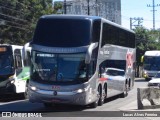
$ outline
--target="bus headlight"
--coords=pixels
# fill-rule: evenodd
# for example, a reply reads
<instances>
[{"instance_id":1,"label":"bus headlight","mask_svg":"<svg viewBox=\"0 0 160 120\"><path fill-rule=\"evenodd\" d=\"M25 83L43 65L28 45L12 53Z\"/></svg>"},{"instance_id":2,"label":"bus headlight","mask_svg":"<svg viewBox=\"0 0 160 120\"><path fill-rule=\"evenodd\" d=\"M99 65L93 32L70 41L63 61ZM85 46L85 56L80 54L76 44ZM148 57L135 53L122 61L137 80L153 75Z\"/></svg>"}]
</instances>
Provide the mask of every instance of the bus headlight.
<instances>
[{"instance_id":1,"label":"bus headlight","mask_svg":"<svg viewBox=\"0 0 160 120\"><path fill-rule=\"evenodd\" d=\"M14 80L12 80L11 83L12 84L16 81Z\"/></svg>"},{"instance_id":2,"label":"bus headlight","mask_svg":"<svg viewBox=\"0 0 160 120\"><path fill-rule=\"evenodd\" d=\"M15 81L14 76L10 76L9 79L9 80L11 83L12 85Z\"/></svg>"},{"instance_id":3,"label":"bus headlight","mask_svg":"<svg viewBox=\"0 0 160 120\"><path fill-rule=\"evenodd\" d=\"M30 86L31 90L36 91L38 89L34 86Z\"/></svg>"},{"instance_id":4,"label":"bus headlight","mask_svg":"<svg viewBox=\"0 0 160 120\"><path fill-rule=\"evenodd\" d=\"M146 72L145 70L143 76L146 77L148 76L147 70Z\"/></svg>"},{"instance_id":5,"label":"bus headlight","mask_svg":"<svg viewBox=\"0 0 160 120\"><path fill-rule=\"evenodd\" d=\"M88 86L85 88L76 90L73 92L80 93L85 92L89 90L89 86Z\"/></svg>"},{"instance_id":6,"label":"bus headlight","mask_svg":"<svg viewBox=\"0 0 160 120\"><path fill-rule=\"evenodd\" d=\"M85 90L82 89L79 89L78 88L77 93L81 93Z\"/></svg>"},{"instance_id":7,"label":"bus headlight","mask_svg":"<svg viewBox=\"0 0 160 120\"><path fill-rule=\"evenodd\" d=\"M144 71L144 74L147 74L147 71Z\"/></svg>"}]
</instances>

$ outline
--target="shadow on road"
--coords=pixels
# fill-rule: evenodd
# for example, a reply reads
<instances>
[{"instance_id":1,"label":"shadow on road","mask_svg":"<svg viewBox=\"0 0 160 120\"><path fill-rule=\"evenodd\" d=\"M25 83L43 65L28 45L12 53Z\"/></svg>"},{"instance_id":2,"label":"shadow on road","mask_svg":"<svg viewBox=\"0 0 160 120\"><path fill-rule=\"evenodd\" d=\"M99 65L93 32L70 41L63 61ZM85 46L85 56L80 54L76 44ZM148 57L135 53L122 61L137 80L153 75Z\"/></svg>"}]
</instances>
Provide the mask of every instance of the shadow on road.
<instances>
[{"instance_id":1,"label":"shadow on road","mask_svg":"<svg viewBox=\"0 0 160 120\"><path fill-rule=\"evenodd\" d=\"M147 81L143 78L138 78L134 80L136 81L134 82L149 82Z\"/></svg>"},{"instance_id":2,"label":"shadow on road","mask_svg":"<svg viewBox=\"0 0 160 120\"><path fill-rule=\"evenodd\" d=\"M27 100L16 100L18 101L13 101L0 103L0 112L8 112L6 111L11 112L43 112L41 113L45 112L43 113L48 112L66 112L77 111L81 111L85 109L85 107L84 106L68 105L58 105L58 104L49 108L44 107L43 104L39 103L31 103Z\"/></svg>"},{"instance_id":3,"label":"shadow on road","mask_svg":"<svg viewBox=\"0 0 160 120\"><path fill-rule=\"evenodd\" d=\"M61 112L71 112L82 111L92 109L94 109L89 106L89 105L84 106L72 105L58 104L51 106L53 107L46 108L43 104L39 103L31 103L27 100L21 99L22 100L17 100L13 99L15 100L7 102L6 101L4 102L0 102L0 112L38 112L47 113L54 112L52 113ZM115 96L111 98L106 99L104 104L108 104L107 103L117 99L119 98L119 96Z\"/></svg>"},{"instance_id":4,"label":"shadow on road","mask_svg":"<svg viewBox=\"0 0 160 120\"><path fill-rule=\"evenodd\" d=\"M24 98L25 97L21 94L4 94L6 95L1 95L0 98L0 103L1 103L4 102L2 103L15 101L19 100L23 100Z\"/></svg>"}]
</instances>

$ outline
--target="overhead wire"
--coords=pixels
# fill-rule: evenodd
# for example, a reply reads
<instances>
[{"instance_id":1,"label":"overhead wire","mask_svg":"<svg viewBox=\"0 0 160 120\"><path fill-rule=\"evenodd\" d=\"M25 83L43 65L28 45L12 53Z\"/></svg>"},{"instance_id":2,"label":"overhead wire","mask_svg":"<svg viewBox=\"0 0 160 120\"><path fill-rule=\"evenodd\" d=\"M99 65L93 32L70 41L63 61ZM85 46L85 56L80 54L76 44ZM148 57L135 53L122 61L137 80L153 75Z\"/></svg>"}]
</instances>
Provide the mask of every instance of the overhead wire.
<instances>
[{"instance_id":1,"label":"overhead wire","mask_svg":"<svg viewBox=\"0 0 160 120\"><path fill-rule=\"evenodd\" d=\"M126 16L122 15L121 16L122 18L128 20L130 20L131 17ZM143 18L143 21L154 21L152 20L151 20ZM155 20L156 22L160 22L160 20Z\"/></svg>"},{"instance_id":2,"label":"overhead wire","mask_svg":"<svg viewBox=\"0 0 160 120\"><path fill-rule=\"evenodd\" d=\"M2 6L0 3L0 8L1 8L13 11L17 13L24 14L24 13L14 9L10 8L7 6Z\"/></svg>"},{"instance_id":3,"label":"overhead wire","mask_svg":"<svg viewBox=\"0 0 160 120\"><path fill-rule=\"evenodd\" d=\"M6 4L5 5L3 1L0 1L0 8L3 9L4 9L16 12L16 14L24 17L24 13L19 11L12 8L11 9L11 5L9 8ZM0 15L1 15L14 19L19 20L25 22L29 22L27 20L23 19L10 15L4 14L5 13L0 13ZM16 2L20 4L20 2L16 1ZM22 5L22 4L21 3L21 5ZM24 5L23 6L24 8Z\"/></svg>"},{"instance_id":4,"label":"overhead wire","mask_svg":"<svg viewBox=\"0 0 160 120\"><path fill-rule=\"evenodd\" d=\"M9 15L5 15L7 14L0 13L0 15L10 18L24 22L29 23L27 20L22 19Z\"/></svg>"},{"instance_id":5,"label":"overhead wire","mask_svg":"<svg viewBox=\"0 0 160 120\"><path fill-rule=\"evenodd\" d=\"M21 26L25 26L26 29L27 26L23 24L21 24L7 20L3 19L0 18L0 20L4 21L17 25Z\"/></svg>"},{"instance_id":6,"label":"overhead wire","mask_svg":"<svg viewBox=\"0 0 160 120\"><path fill-rule=\"evenodd\" d=\"M26 29L19 27L11 25L7 25L5 24L1 26L7 26L12 27L26 31L28 31L28 29Z\"/></svg>"}]
</instances>

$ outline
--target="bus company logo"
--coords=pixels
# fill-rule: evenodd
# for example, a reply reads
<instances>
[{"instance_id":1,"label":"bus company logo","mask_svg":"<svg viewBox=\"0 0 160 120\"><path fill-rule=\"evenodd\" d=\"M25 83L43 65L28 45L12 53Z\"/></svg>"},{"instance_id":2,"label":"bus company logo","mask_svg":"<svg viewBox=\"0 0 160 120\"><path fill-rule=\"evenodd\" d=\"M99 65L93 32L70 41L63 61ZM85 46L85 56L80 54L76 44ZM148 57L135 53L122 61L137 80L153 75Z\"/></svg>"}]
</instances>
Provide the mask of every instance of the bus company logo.
<instances>
[{"instance_id":1,"label":"bus company logo","mask_svg":"<svg viewBox=\"0 0 160 120\"><path fill-rule=\"evenodd\" d=\"M111 52L107 49L104 49L104 53L105 55L109 55L110 53Z\"/></svg>"},{"instance_id":2,"label":"bus company logo","mask_svg":"<svg viewBox=\"0 0 160 120\"><path fill-rule=\"evenodd\" d=\"M57 91L54 91L53 94L55 96L57 96Z\"/></svg>"},{"instance_id":3,"label":"bus company logo","mask_svg":"<svg viewBox=\"0 0 160 120\"><path fill-rule=\"evenodd\" d=\"M103 55L105 53L102 51L100 51L100 54Z\"/></svg>"},{"instance_id":4,"label":"bus company logo","mask_svg":"<svg viewBox=\"0 0 160 120\"><path fill-rule=\"evenodd\" d=\"M52 90L59 90L60 88L60 86L52 86Z\"/></svg>"},{"instance_id":5,"label":"bus company logo","mask_svg":"<svg viewBox=\"0 0 160 120\"><path fill-rule=\"evenodd\" d=\"M132 52L128 52L126 56L126 60L127 66L128 68L132 68L133 64L133 53Z\"/></svg>"}]
</instances>

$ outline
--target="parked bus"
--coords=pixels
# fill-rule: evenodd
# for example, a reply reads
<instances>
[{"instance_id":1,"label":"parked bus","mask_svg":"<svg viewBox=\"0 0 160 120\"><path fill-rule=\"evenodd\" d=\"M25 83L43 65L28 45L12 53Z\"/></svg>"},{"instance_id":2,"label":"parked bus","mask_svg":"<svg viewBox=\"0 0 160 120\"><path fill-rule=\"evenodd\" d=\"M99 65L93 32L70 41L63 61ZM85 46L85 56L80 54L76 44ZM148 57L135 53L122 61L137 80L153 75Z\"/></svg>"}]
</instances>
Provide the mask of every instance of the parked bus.
<instances>
[{"instance_id":1,"label":"parked bus","mask_svg":"<svg viewBox=\"0 0 160 120\"><path fill-rule=\"evenodd\" d=\"M142 55L143 70L143 77L146 79L144 80L149 80L156 75L159 70L160 72L160 63L159 65L160 61L160 51L152 50L154 51L146 51L144 55L143 57Z\"/></svg>"},{"instance_id":2,"label":"parked bus","mask_svg":"<svg viewBox=\"0 0 160 120\"><path fill-rule=\"evenodd\" d=\"M22 46L15 45L1 44L0 47L0 94L7 94L22 93L25 95L23 96L27 98L28 94L27 88L27 84L30 76L29 75L29 64L30 64L29 60L25 59L24 61L22 58Z\"/></svg>"},{"instance_id":3,"label":"parked bus","mask_svg":"<svg viewBox=\"0 0 160 120\"><path fill-rule=\"evenodd\" d=\"M91 105L92 107L96 107L103 104L105 98L120 94L120 95L124 96L127 90L132 88L134 84L135 66L135 36L134 32L121 27L121 26L104 19L104 18L92 16L80 16L72 15L74 16L64 15L43 15L39 20L36 27L32 41L30 43L31 49L31 78L29 84L29 102L38 102L43 103L46 107L59 103L81 105ZM120 69L120 71L126 72L120 80L117 74L117 77L107 76L107 79L104 75L106 68Z\"/></svg>"}]
</instances>

